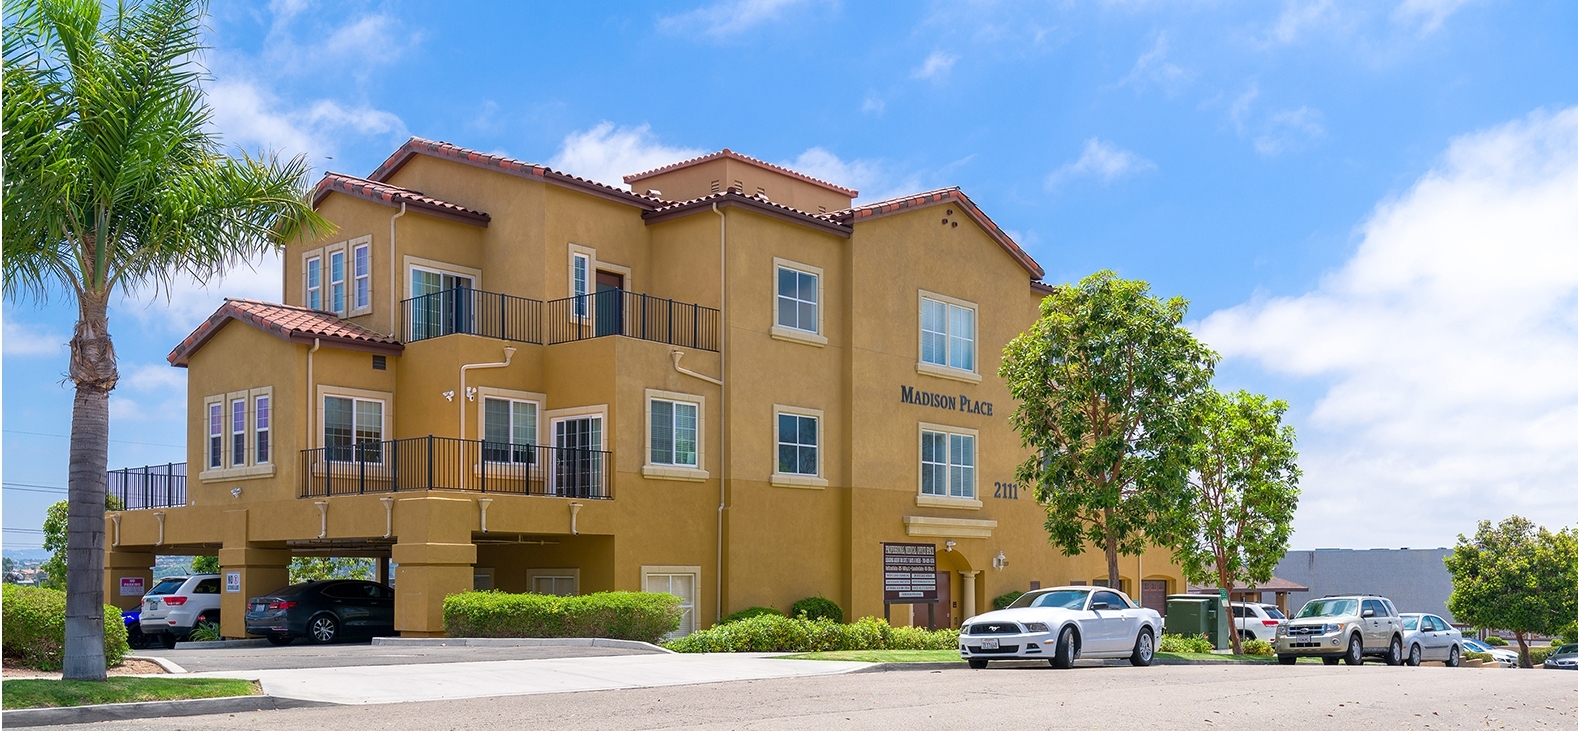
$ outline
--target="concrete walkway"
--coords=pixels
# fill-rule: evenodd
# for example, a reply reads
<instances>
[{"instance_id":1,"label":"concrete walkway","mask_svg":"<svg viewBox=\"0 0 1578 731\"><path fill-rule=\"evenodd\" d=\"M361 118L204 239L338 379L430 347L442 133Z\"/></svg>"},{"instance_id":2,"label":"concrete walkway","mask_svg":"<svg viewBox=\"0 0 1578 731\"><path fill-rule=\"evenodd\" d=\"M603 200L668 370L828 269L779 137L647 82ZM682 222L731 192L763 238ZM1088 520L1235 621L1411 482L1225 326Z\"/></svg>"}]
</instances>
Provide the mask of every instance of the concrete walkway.
<instances>
[{"instance_id":1,"label":"concrete walkway","mask_svg":"<svg viewBox=\"0 0 1578 731\"><path fill-rule=\"evenodd\" d=\"M279 697L344 704L374 704L671 686L730 681L832 675L864 668L868 663L825 661L780 660L758 655L705 654L648 654L615 656L451 663L207 672L195 676L246 678L259 681L266 694Z\"/></svg>"},{"instance_id":2,"label":"concrete walkway","mask_svg":"<svg viewBox=\"0 0 1578 731\"><path fill-rule=\"evenodd\" d=\"M164 658L193 673L214 672L233 672L387 665L457 663L665 653L657 648L600 647L587 644L576 645L567 640L555 644L513 646L505 644L474 646L454 641L443 644L415 641L393 643L312 645L299 641L288 646L274 647L265 643L228 643L224 646L203 648L186 642L174 650L155 649L139 651L137 655Z\"/></svg>"}]
</instances>

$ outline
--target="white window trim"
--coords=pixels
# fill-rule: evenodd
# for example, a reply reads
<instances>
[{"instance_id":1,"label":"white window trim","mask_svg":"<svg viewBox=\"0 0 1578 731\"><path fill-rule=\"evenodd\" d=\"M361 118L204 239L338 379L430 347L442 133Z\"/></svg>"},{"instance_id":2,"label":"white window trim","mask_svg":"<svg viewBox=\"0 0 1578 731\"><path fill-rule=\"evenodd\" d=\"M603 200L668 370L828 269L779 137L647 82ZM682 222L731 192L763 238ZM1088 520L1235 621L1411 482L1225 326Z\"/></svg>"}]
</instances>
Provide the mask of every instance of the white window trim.
<instances>
[{"instance_id":1,"label":"white window trim","mask_svg":"<svg viewBox=\"0 0 1578 731\"><path fill-rule=\"evenodd\" d=\"M773 408L772 425L772 472L768 480L771 485L779 487L809 489L826 489L828 482L824 475L825 418L822 410L774 404ZM779 414L813 417L817 419L817 470L815 475L807 475L795 473L782 473L778 471Z\"/></svg>"},{"instance_id":2,"label":"white window trim","mask_svg":"<svg viewBox=\"0 0 1578 731\"><path fill-rule=\"evenodd\" d=\"M325 311L322 306L324 302L323 295L323 248L302 253L301 279L302 277L301 306L318 311ZM309 265L315 259L319 264L319 285L317 289L319 294L319 307L313 309L310 299L310 288Z\"/></svg>"},{"instance_id":3,"label":"white window trim","mask_svg":"<svg viewBox=\"0 0 1578 731\"><path fill-rule=\"evenodd\" d=\"M248 436L248 443L254 451L253 460L253 465L266 465L273 464L277 443L274 437L277 432L275 428L277 405L273 397L272 386L251 389L249 393ZM265 461L256 461L257 427L257 402L259 398L267 398L269 405L269 425L267 429L269 436L269 459Z\"/></svg>"},{"instance_id":4,"label":"white window trim","mask_svg":"<svg viewBox=\"0 0 1578 731\"><path fill-rule=\"evenodd\" d=\"M705 430L706 398L700 395L651 389L646 389L643 414L645 438L643 444L642 476L655 479L700 482L710 478L710 474L706 469ZM656 464L651 461L651 404L653 400L693 403L697 406L697 467L680 465Z\"/></svg>"},{"instance_id":5,"label":"white window trim","mask_svg":"<svg viewBox=\"0 0 1578 731\"><path fill-rule=\"evenodd\" d=\"M351 317L372 314L376 300L374 252L371 235L366 235L346 242L347 256L347 317ZM355 308L355 253L356 249L364 246L368 248L368 301L365 307Z\"/></svg>"},{"instance_id":6,"label":"white window trim","mask_svg":"<svg viewBox=\"0 0 1578 731\"><path fill-rule=\"evenodd\" d=\"M981 322L979 306L975 303L925 290L920 290L917 301L916 340L916 370L919 374L972 383L980 383L983 379L979 372L981 364L980 358ZM974 313L975 332L972 341L972 360L977 370L967 370L945 365L930 363L923 361L922 314L924 299L930 299L948 304L971 309Z\"/></svg>"},{"instance_id":7,"label":"white window trim","mask_svg":"<svg viewBox=\"0 0 1578 731\"><path fill-rule=\"evenodd\" d=\"M774 256L771 285L767 288L771 296L769 313L770 321L770 335L775 339L821 347L826 345L828 341L823 332L826 292L825 277L821 268ZM817 323L815 332L780 325L777 321L778 315L778 268L784 268L815 275L817 279L818 296L817 307Z\"/></svg>"},{"instance_id":8,"label":"white window trim","mask_svg":"<svg viewBox=\"0 0 1578 731\"><path fill-rule=\"evenodd\" d=\"M981 467L980 462L980 449L981 443L978 430L976 429L925 422L919 422L916 434L916 484L917 506L932 507L948 507L960 509L980 509L983 503L979 500ZM921 458L923 451L923 433L928 431L972 436L975 446L974 461L976 498L966 498L943 495L930 495L922 492L924 476Z\"/></svg>"},{"instance_id":9,"label":"white window trim","mask_svg":"<svg viewBox=\"0 0 1578 731\"><path fill-rule=\"evenodd\" d=\"M319 384L316 389L315 402L317 430L313 437L316 441L315 448L325 448L326 442L325 398L330 396L346 398L378 401L383 402L381 431L382 441L392 441L392 427L395 402L394 393L331 385ZM380 455L381 461L373 464L384 464L387 458L387 449Z\"/></svg>"},{"instance_id":10,"label":"white window trim","mask_svg":"<svg viewBox=\"0 0 1578 731\"><path fill-rule=\"evenodd\" d=\"M702 572L699 566L659 565L644 565L640 567L641 583L641 591L648 592L648 577L655 574L662 575L689 574L693 576L693 585L694 595L691 602L691 628L693 632L700 629L699 611L702 604Z\"/></svg>"},{"instance_id":11,"label":"white window trim","mask_svg":"<svg viewBox=\"0 0 1578 731\"><path fill-rule=\"evenodd\" d=\"M414 296L412 288L411 277L412 270L422 270L437 273L471 278L473 290L483 290L482 270L455 264L408 255L404 255L402 262L404 299L410 299Z\"/></svg>"},{"instance_id":12,"label":"white window trim","mask_svg":"<svg viewBox=\"0 0 1578 731\"><path fill-rule=\"evenodd\" d=\"M486 434L485 405L483 400L487 398L504 399L512 401L530 402L536 404L536 417L534 427L537 438L536 446L544 445L543 417L546 395L541 393L488 387L478 387L476 406L476 414L475 433L479 440L484 440ZM480 459L478 464L473 467L474 472L480 473ZM512 464L514 463L490 462L490 464Z\"/></svg>"},{"instance_id":13,"label":"white window trim","mask_svg":"<svg viewBox=\"0 0 1578 731\"><path fill-rule=\"evenodd\" d=\"M342 243L331 247L326 247L324 277L325 304L332 308L334 287L333 262L335 256L339 256L342 262L342 278L339 285L344 288L343 293L342 309L337 310L333 309L328 310L343 318L348 314L345 308L350 304L350 293L348 288L350 272L350 261L349 250Z\"/></svg>"},{"instance_id":14,"label":"white window trim","mask_svg":"<svg viewBox=\"0 0 1578 731\"><path fill-rule=\"evenodd\" d=\"M619 274L622 278L622 290L628 292L634 291L633 275L630 267L599 260L595 248L575 243L570 241L567 245L566 274L566 298L575 297L573 261L577 255L587 258L587 296L594 295L596 291L597 272L601 270ZM577 319L573 306L567 309L567 320L576 323ZM594 317L594 313L589 310L582 319Z\"/></svg>"},{"instance_id":15,"label":"white window trim","mask_svg":"<svg viewBox=\"0 0 1578 731\"><path fill-rule=\"evenodd\" d=\"M201 414L204 444L202 469L197 476L201 482L224 482L274 476L276 468L273 458L278 443L272 438L277 432L274 426L277 412L272 387L268 386L205 396ZM270 461L263 463L255 462L255 453L247 456L242 465L233 465L234 433L232 429L232 402L238 400L244 402L244 443L248 449L254 448L256 436L255 399L259 396L268 396L270 400ZM209 467L209 407L217 403L221 408L221 451L219 468Z\"/></svg>"},{"instance_id":16,"label":"white window trim","mask_svg":"<svg viewBox=\"0 0 1578 731\"><path fill-rule=\"evenodd\" d=\"M558 448L553 435L558 422L589 416L598 416L601 420L601 451L612 453L612 443L607 412L609 407L605 404L563 408L539 412L541 422L548 427L548 431L539 436L545 445Z\"/></svg>"},{"instance_id":17,"label":"white window trim","mask_svg":"<svg viewBox=\"0 0 1578 731\"><path fill-rule=\"evenodd\" d=\"M526 592L532 592L536 578L569 578L572 583L572 596L580 596L580 568L528 568L526 574Z\"/></svg>"}]
</instances>

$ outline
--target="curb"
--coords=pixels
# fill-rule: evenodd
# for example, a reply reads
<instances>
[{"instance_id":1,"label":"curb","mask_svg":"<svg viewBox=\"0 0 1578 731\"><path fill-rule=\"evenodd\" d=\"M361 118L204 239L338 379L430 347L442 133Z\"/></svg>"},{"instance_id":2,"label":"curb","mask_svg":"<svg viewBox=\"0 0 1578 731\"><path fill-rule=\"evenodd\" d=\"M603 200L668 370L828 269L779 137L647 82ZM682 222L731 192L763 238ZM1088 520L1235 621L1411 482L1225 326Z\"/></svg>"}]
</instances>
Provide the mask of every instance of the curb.
<instances>
[{"instance_id":1,"label":"curb","mask_svg":"<svg viewBox=\"0 0 1578 731\"><path fill-rule=\"evenodd\" d=\"M416 638L378 637L371 640L373 646L436 647L446 646L493 647L585 646L653 651L666 654L675 654L671 650L649 643L640 641L608 638Z\"/></svg>"},{"instance_id":2,"label":"curb","mask_svg":"<svg viewBox=\"0 0 1578 731\"><path fill-rule=\"evenodd\" d=\"M142 660L152 662L164 669L166 673L173 674L185 674L189 672L179 665L167 659L155 656L133 655L127 655L125 659L131 659Z\"/></svg>"},{"instance_id":3,"label":"curb","mask_svg":"<svg viewBox=\"0 0 1578 731\"><path fill-rule=\"evenodd\" d=\"M8 727L32 727L87 723L117 720L176 717L337 705L330 703L261 695L251 696L91 705L67 707L7 710L4 714L4 724Z\"/></svg>"},{"instance_id":4,"label":"curb","mask_svg":"<svg viewBox=\"0 0 1578 731\"><path fill-rule=\"evenodd\" d=\"M967 663L961 660L956 662L899 662L877 663L852 671L854 673L888 672L893 671L925 671L959 669L968 669ZM1259 661L1231 660L1213 661L1197 661L1162 658L1153 658L1152 665L1195 666L1239 665L1270 665L1275 664ZM1018 659L993 660L991 667L1014 668L1048 668L1046 660ZM1076 660L1076 667L1127 667L1132 665L1127 659L1116 659Z\"/></svg>"},{"instance_id":5,"label":"curb","mask_svg":"<svg viewBox=\"0 0 1578 731\"><path fill-rule=\"evenodd\" d=\"M253 639L206 641L189 641L177 643L175 650L226 649L236 649L268 646L270 642L265 638Z\"/></svg>"}]
</instances>

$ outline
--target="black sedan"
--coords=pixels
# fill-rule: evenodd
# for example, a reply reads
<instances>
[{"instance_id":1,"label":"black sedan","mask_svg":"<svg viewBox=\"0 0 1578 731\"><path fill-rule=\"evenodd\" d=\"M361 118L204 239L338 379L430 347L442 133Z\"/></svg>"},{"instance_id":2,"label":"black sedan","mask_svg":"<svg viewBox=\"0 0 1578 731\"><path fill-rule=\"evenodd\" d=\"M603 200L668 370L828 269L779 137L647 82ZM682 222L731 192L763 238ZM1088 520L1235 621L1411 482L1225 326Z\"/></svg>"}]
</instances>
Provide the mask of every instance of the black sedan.
<instances>
[{"instance_id":1,"label":"black sedan","mask_svg":"<svg viewBox=\"0 0 1578 731\"><path fill-rule=\"evenodd\" d=\"M344 637L365 637L394 634L394 590L376 582L356 580L322 580L292 585L267 595L249 599L245 619L248 634L265 636L274 645L287 645L297 637L305 637L314 644L328 643Z\"/></svg>"}]
</instances>

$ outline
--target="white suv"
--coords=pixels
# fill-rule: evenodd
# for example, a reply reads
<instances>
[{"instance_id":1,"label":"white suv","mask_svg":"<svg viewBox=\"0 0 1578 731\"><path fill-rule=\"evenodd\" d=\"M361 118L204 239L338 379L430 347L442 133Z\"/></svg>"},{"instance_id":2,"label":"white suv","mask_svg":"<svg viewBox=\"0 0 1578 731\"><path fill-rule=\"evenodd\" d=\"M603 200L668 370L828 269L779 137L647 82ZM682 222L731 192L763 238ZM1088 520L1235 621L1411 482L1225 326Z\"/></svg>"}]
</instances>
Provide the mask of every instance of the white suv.
<instances>
[{"instance_id":1,"label":"white suv","mask_svg":"<svg viewBox=\"0 0 1578 731\"><path fill-rule=\"evenodd\" d=\"M1244 641L1258 639L1270 642L1276 642L1277 628L1286 618L1276 605L1256 603L1234 603L1230 604L1236 628Z\"/></svg>"},{"instance_id":2,"label":"white suv","mask_svg":"<svg viewBox=\"0 0 1578 731\"><path fill-rule=\"evenodd\" d=\"M220 619L221 589L221 577L214 574L199 574L190 576L172 576L161 579L144 597L139 620L141 631L150 639L157 638L166 649L173 649L177 641L186 639L198 624L207 622L218 623Z\"/></svg>"}]
</instances>

